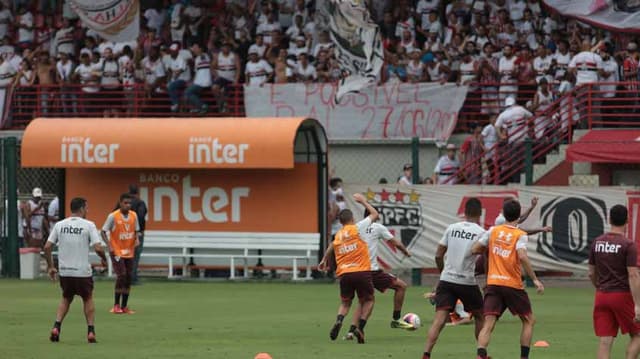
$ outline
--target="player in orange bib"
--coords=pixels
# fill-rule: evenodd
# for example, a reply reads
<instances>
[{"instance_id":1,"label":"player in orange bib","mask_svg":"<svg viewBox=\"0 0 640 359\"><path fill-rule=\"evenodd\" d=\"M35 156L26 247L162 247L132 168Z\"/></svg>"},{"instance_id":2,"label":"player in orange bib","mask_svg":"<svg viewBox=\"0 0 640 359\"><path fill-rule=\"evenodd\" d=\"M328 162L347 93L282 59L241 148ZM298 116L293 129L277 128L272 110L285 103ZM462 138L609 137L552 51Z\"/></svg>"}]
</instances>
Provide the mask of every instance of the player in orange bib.
<instances>
[{"instance_id":1,"label":"player in orange bib","mask_svg":"<svg viewBox=\"0 0 640 359\"><path fill-rule=\"evenodd\" d=\"M355 295L357 292L361 314L358 326L353 333L360 344L364 344L364 328L374 306L374 291L371 261L369 253L369 245L365 231L378 217L378 211L371 206L361 194L353 194L354 201L363 204L370 215L355 224L353 212L348 209L342 210L339 215L340 223L344 226L336 234L334 240L328 248L322 260L318 266L320 270L326 270L328 258L334 253L336 261L336 275L340 280L340 290L341 302L336 321L330 332L330 337L332 341L338 337L344 318L348 313Z\"/></svg>"},{"instance_id":2,"label":"player in orange bib","mask_svg":"<svg viewBox=\"0 0 640 359\"><path fill-rule=\"evenodd\" d=\"M497 320L507 308L515 315L519 316L522 322L522 329L520 339L522 359L528 359L535 320L528 295L524 290L522 279L522 266L524 266L526 273L533 281L539 294L544 293L544 287L533 270L527 254L527 233L517 227L521 211L521 206L517 200L508 200L503 205L503 213L506 220L505 224L490 228L472 248L472 253L479 254L487 252L488 263L487 282L484 298L484 313L485 319L483 327L478 337L477 359L487 359L487 348Z\"/></svg>"},{"instance_id":3,"label":"player in orange bib","mask_svg":"<svg viewBox=\"0 0 640 359\"><path fill-rule=\"evenodd\" d=\"M132 280L135 249L139 244L138 237L140 233L139 221L135 212L130 210L132 197L127 193L121 195L119 201L119 209L109 214L101 232L104 241L108 243L113 268L116 275L115 292L115 303L110 312L116 314L134 314L134 312L128 308L128 302Z\"/></svg>"}]
</instances>

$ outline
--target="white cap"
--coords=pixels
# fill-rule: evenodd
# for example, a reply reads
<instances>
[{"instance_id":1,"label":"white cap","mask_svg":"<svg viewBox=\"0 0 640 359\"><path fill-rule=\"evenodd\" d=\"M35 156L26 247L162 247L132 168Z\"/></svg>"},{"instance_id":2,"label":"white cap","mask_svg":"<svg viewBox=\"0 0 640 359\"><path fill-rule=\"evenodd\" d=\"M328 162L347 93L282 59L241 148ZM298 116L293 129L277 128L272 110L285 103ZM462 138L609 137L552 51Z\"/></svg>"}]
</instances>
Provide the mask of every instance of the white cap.
<instances>
[{"instance_id":1,"label":"white cap","mask_svg":"<svg viewBox=\"0 0 640 359\"><path fill-rule=\"evenodd\" d=\"M516 102L514 98L510 96L505 99L505 105L506 107L513 106Z\"/></svg>"},{"instance_id":2,"label":"white cap","mask_svg":"<svg viewBox=\"0 0 640 359\"><path fill-rule=\"evenodd\" d=\"M251 45L248 51L248 54L257 54L259 55L258 47L254 45Z\"/></svg>"},{"instance_id":3,"label":"white cap","mask_svg":"<svg viewBox=\"0 0 640 359\"><path fill-rule=\"evenodd\" d=\"M169 48L169 50L174 51L178 51L179 49L179 45L175 43L173 43Z\"/></svg>"},{"instance_id":4,"label":"white cap","mask_svg":"<svg viewBox=\"0 0 640 359\"><path fill-rule=\"evenodd\" d=\"M458 147L454 144L448 144L446 147L447 150L456 150L457 148Z\"/></svg>"},{"instance_id":5,"label":"white cap","mask_svg":"<svg viewBox=\"0 0 640 359\"><path fill-rule=\"evenodd\" d=\"M38 187L35 187L32 192L32 196L35 197L42 197L42 189Z\"/></svg>"}]
</instances>

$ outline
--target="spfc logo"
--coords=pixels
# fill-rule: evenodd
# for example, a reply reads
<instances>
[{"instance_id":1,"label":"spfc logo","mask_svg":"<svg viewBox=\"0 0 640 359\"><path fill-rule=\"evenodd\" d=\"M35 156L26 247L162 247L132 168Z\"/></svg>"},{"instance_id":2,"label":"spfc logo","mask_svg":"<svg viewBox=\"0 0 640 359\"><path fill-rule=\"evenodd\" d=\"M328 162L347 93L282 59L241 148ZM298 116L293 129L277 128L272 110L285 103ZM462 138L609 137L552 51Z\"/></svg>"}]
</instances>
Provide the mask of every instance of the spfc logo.
<instances>
[{"instance_id":1,"label":"spfc logo","mask_svg":"<svg viewBox=\"0 0 640 359\"><path fill-rule=\"evenodd\" d=\"M399 189L394 192L389 192L385 189L379 192L375 192L368 188L366 194L367 200L380 213L380 222L385 226L410 250L422 233L422 209L419 200L421 195L413 190L410 192L403 192Z\"/></svg>"}]
</instances>

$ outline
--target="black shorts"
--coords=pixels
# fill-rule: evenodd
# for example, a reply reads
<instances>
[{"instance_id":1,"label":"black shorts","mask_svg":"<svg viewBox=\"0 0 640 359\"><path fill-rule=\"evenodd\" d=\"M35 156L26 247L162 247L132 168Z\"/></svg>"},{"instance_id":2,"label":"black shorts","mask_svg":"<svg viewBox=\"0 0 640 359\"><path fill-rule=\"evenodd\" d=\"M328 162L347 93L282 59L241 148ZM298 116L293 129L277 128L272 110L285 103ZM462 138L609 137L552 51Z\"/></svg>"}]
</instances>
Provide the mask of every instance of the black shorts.
<instances>
[{"instance_id":1,"label":"black shorts","mask_svg":"<svg viewBox=\"0 0 640 359\"><path fill-rule=\"evenodd\" d=\"M115 256L111 256L111 259L114 273L118 276L132 275L133 269L134 258L125 258L119 257L117 260Z\"/></svg>"},{"instance_id":2,"label":"black shorts","mask_svg":"<svg viewBox=\"0 0 640 359\"><path fill-rule=\"evenodd\" d=\"M218 76L213 82L213 84L218 86L222 89L224 89L226 90L229 86L233 84L233 82L226 79Z\"/></svg>"},{"instance_id":3,"label":"black shorts","mask_svg":"<svg viewBox=\"0 0 640 359\"><path fill-rule=\"evenodd\" d=\"M492 285L488 285L485 291L484 302L484 315L493 315L500 317L504 311L508 308L513 315L524 316L529 316L532 312L532 307L527 292L522 289L518 289L504 286Z\"/></svg>"},{"instance_id":4,"label":"black shorts","mask_svg":"<svg viewBox=\"0 0 640 359\"><path fill-rule=\"evenodd\" d=\"M93 286L93 277L66 277L60 276L60 285L62 289L64 298L70 300L75 296L80 296L84 300L92 298Z\"/></svg>"},{"instance_id":5,"label":"black shorts","mask_svg":"<svg viewBox=\"0 0 640 359\"><path fill-rule=\"evenodd\" d=\"M356 293L360 301L364 301L371 300L374 295L374 288L372 278L372 274L369 270L365 272L357 272L347 273L340 276L340 293L342 300L352 300Z\"/></svg>"},{"instance_id":6,"label":"black shorts","mask_svg":"<svg viewBox=\"0 0 640 359\"><path fill-rule=\"evenodd\" d=\"M482 295L478 286L476 285L462 285L444 281L440 281L436 290L435 300L436 306L436 310L448 310L450 313L454 311L457 300L459 300L463 303L465 311L472 313L482 311L483 307L483 302Z\"/></svg>"},{"instance_id":7,"label":"black shorts","mask_svg":"<svg viewBox=\"0 0 640 359\"><path fill-rule=\"evenodd\" d=\"M376 271L372 271L372 282L375 289L382 293L384 293L387 289L391 288L396 279L397 278L393 275L380 270Z\"/></svg>"}]
</instances>

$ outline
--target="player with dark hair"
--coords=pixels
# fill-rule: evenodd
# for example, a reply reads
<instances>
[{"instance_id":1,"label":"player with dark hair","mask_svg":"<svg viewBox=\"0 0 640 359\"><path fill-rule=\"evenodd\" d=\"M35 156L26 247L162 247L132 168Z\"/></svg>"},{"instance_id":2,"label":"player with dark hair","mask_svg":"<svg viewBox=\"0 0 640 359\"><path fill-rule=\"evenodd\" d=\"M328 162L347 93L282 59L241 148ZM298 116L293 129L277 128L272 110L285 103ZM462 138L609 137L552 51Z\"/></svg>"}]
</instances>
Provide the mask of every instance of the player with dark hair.
<instances>
[{"instance_id":1,"label":"player with dark hair","mask_svg":"<svg viewBox=\"0 0 640 359\"><path fill-rule=\"evenodd\" d=\"M637 264L637 249L636 244L625 236L628 217L628 212L626 207L622 205L615 205L610 209L609 216L610 230L593 241L589 257L589 276L596 290L593 314L594 331L599 340L598 359L609 359L612 346L619 329L622 334L630 333L630 340L626 352L626 359L636 359L640 354L640 277Z\"/></svg>"},{"instance_id":2,"label":"player with dark hair","mask_svg":"<svg viewBox=\"0 0 640 359\"><path fill-rule=\"evenodd\" d=\"M131 210L131 205L132 197L129 193L125 193L120 196L119 203L120 208L109 214L105 223L103 226L101 234L104 241L109 243L110 255L114 271L116 275L115 292L115 302L113 307L110 312L116 314L132 314L136 313L128 308L128 302L132 280L135 249L139 244L140 226L136 213Z\"/></svg>"},{"instance_id":3,"label":"player with dark hair","mask_svg":"<svg viewBox=\"0 0 640 359\"><path fill-rule=\"evenodd\" d=\"M527 233L517 227L521 212L520 202L511 199L503 204L503 213L506 220L505 224L490 228L472 247L472 253L479 254L488 251L488 262L487 285L484 298L484 325L478 336L477 359L487 359L487 348L497 320L507 308L515 315L519 316L522 322L522 329L520 339L522 359L528 358L534 328L535 318L532 312L531 304L522 281L522 266L532 280L541 295L544 291L544 287L533 270L527 254Z\"/></svg>"},{"instance_id":4,"label":"player with dark hair","mask_svg":"<svg viewBox=\"0 0 640 359\"><path fill-rule=\"evenodd\" d=\"M338 337L344 318L348 313L355 295L357 293L361 309L358 327L354 330L354 334L360 344L364 344L364 328L374 306L374 289L372 277L368 238L365 234L367 229L378 217L378 211L369 204L361 194L353 194L354 201L363 204L370 215L359 222L355 223L352 210L346 209L342 210L339 215L340 223L344 226L336 234L334 239L318 266L319 270L326 270L328 259L334 252L337 264L336 274L340 279L340 288L341 304L338 311L337 319L330 332L330 339L334 340Z\"/></svg>"},{"instance_id":5,"label":"player with dark hair","mask_svg":"<svg viewBox=\"0 0 640 359\"><path fill-rule=\"evenodd\" d=\"M412 329L414 327L400 319L401 315L407 284L401 279L379 268L377 260L377 254L378 242L383 240L386 241L399 250L407 257L411 256L404 244L395 238L385 226L374 221L365 231L366 241L369 245L369 252L372 270L372 281L375 289L382 293L386 292L387 289L394 289L394 305L391 324L391 328ZM351 340L355 337L354 332L357 326L360 315L360 307L358 306L354 312L352 324L347 334L344 339ZM364 217L369 217L369 211L365 210Z\"/></svg>"},{"instance_id":6,"label":"player with dark hair","mask_svg":"<svg viewBox=\"0 0 640 359\"><path fill-rule=\"evenodd\" d=\"M70 203L71 216L55 224L44 247L45 256L48 267L48 274L54 281L58 272L54 266L52 256L52 249L54 245L58 245L58 260L60 285L62 289L62 299L57 310L55 323L50 333L50 341L59 342L62 323L68 312L74 296L78 295L82 298L84 306L84 312L88 328L87 339L89 343L96 343L94 320L95 307L93 299L93 286L92 269L89 260L89 252L91 246L101 259L102 266L107 267L106 258L102 242L94 223L85 219L87 212L87 201L83 198L74 198Z\"/></svg>"},{"instance_id":7,"label":"player with dark hair","mask_svg":"<svg viewBox=\"0 0 640 359\"><path fill-rule=\"evenodd\" d=\"M430 359L432 350L436 343L439 335L446 323L448 316L454 310L458 300L462 301L465 312L470 312L475 320L475 336L477 337L483 325L483 299L475 277L475 265L477 256L471 253L471 248L483 235L485 231L479 224L482 211L482 205L480 200L476 198L469 198L465 204L465 220L449 226L440 241L436 252L435 261L441 274L435 295L436 313L431 327L428 333L424 351L423 359Z\"/></svg>"}]
</instances>

